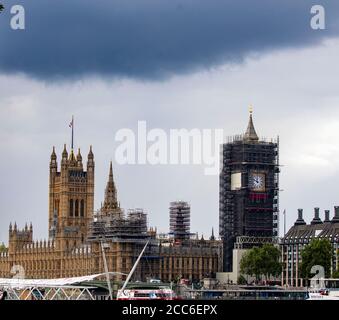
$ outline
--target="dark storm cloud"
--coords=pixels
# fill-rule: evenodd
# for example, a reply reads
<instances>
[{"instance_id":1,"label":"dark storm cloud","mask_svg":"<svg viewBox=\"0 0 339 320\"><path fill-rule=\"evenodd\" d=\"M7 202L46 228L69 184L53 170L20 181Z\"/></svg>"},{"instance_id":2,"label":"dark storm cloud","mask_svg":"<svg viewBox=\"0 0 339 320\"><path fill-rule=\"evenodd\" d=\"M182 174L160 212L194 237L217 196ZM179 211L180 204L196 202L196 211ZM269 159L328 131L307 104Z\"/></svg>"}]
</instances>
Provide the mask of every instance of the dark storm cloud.
<instances>
[{"instance_id":1,"label":"dark storm cloud","mask_svg":"<svg viewBox=\"0 0 339 320\"><path fill-rule=\"evenodd\" d=\"M7 73L22 72L31 76L41 78L53 78L57 77L76 78L94 73L103 76L123 76L149 79L163 77L176 73L182 73L215 66L221 63L240 63L248 54L286 47L303 46L319 42L323 37L338 35L339 1L271 0L119 0L44 0L14 1L4 0L7 9L0 16L0 71ZM14 4L23 4L26 10L26 31L11 31L9 24L10 17L9 8ZM326 10L326 31L315 31L310 28L310 9L313 4L323 4Z\"/></svg>"}]
</instances>

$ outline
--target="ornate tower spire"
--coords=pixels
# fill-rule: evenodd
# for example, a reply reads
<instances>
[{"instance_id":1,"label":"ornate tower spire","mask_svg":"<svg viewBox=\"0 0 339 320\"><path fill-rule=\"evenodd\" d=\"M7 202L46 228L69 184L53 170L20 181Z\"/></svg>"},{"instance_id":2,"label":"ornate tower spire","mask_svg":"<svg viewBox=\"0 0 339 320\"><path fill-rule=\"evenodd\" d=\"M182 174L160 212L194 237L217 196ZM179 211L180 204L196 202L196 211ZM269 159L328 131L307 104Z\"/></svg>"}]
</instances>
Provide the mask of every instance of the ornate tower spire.
<instances>
[{"instance_id":1,"label":"ornate tower spire","mask_svg":"<svg viewBox=\"0 0 339 320\"><path fill-rule=\"evenodd\" d=\"M68 154L67 150L66 149L66 144L64 144L64 148L62 154L62 158L63 160L67 160Z\"/></svg>"},{"instance_id":2,"label":"ornate tower spire","mask_svg":"<svg viewBox=\"0 0 339 320\"><path fill-rule=\"evenodd\" d=\"M88 160L93 160L94 159L94 155L92 151L92 146L91 144L90 149L88 155Z\"/></svg>"},{"instance_id":3,"label":"ornate tower spire","mask_svg":"<svg viewBox=\"0 0 339 320\"><path fill-rule=\"evenodd\" d=\"M109 176L105 191L105 197L103 207L103 212L108 213L112 210L114 210L118 208L117 195L116 189L113 177L112 160L110 163Z\"/></svg>"},{"instance_id":4,"label":"ornate tower spire","mask_svg":"<svg viewBox=\"0 0 339 320\"><path fill-rule=\"evenodd\" d=\"M260 139L259 138L255 130L253 122L253 117L252 119L253 110L251 106L249 109L249 115L250 113L249 120L249 121L247 129L244 135L244 140L250 142L256 142Z\"/></svg>"},{"instance_id":5,"label":"ornate tower spire","mask_svg":"<svg viewBox=\"0 0 339 320\"><path fill-rule=\"evenodd\" d=\"M54 161L56 161L57 157L55 151L55 146L53 146L51 157L51 162Z\"/></svg>"},{"instance_id":6,"label":"ornate tower spire","mask_svg":"<svg viewBox=\"0 0 339 320\"><path fill-rule=\"evenodd\" d=\"M81 166L82 168L82 154L81 156L80 147L78 150L77 158L76 156L77 164L80 168Z\"/></svg>"},{"instance_id":7,"label":"ornate tower spire","mask_svg":"<svg viewBox=\"0 0 339 320\"><path fill-rule=\"evenodd\" d=\"M55 174L57 170L57 157L55 152L55 148L53 145L52 155L51 153L50 167L51 173L54 173Z\"/></svg>"},{"instance_id":8,"label":"ornate tower spire","mask_svg":"<svg viewBox=\"0 0 339 320\"><path fill-rule=\"evenodd\" d=\"M214 241L215 240L214 229L212 226L212 233L210 239L212 241Z\"/></svg>"}]
</instances>

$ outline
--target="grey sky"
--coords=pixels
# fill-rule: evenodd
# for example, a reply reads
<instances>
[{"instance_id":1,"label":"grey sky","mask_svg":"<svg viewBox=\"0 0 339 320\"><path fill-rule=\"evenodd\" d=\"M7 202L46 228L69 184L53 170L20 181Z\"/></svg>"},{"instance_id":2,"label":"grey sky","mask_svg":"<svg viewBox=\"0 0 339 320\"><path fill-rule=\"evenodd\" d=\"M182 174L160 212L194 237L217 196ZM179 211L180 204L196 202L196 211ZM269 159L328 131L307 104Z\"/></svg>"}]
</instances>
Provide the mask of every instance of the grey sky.
<instances>
[{"instance_id":1,"label":"grey sky","mask_svg":"<svg viewBox=\"0 0 339 320\"><path fill-rule=\"evenodd\" d=\"M0 69L4 72L24 72L31 76L44 79L57 78L78 78L92 73L107 77L132 77L142 79L157 79L194 70L209 69L225 62L239 63L249 54L256 54L274 49L288 47L299 47L317 43L325 37L338 35L339 29L339 2L330 0L317 1L326 7L326 30L315 32L310 27L310 9L314 2L307 0L161 0L103 0L94 2L89 0L40 0L28 1L6 0L5 4L7 9L0 19L0 37L2 44L0 51ZM26 9L26 32L17 32L9 29L10 9L11 4L24 4Z\"/></svg>"},{"instance_id":2,"label":"grey sky","mask_svg":"<svg viewBox=\"0 0 339 320\"><path fill-rule=\"evenodd\" d=\"M172 24L163 17L146 23L158 8L151 0L134 19L130 18L133 1L123 1L128 5L121 5L116 24L129 21L145 23L150 30L139 37L131 50L126 50L123 40L109 44L122 55L110 55L101 35L86 43L81 36L77 48L71 45L73 33L81 31L84 38L89 31L85 28L81 16L70 32L66 32L67 18L61 26L49 16L50 30L39 25L45 20L33 19L31 27L27 17L28 30L17 35L5 28L3 15L0 19L0 148L1 152L0 169L0 241L8 242L8 222L17 221L22 228L26 221L33 221L36 239L47 237L48 187L48 166L51 149L54 144L59 158L64 143L70 143L70 132L68 124L73 113L76 121L75 146L81 148L84 159L92 143L96 164L96 208L100 206L108 173L109 160L114 160L115 141L114 134L121 128L136 129L138 120L146 120L149 128L213 128L224 128L226 135L242 133L247 126L247 105L253 103L255 125L259 135L269 137L280 135L282 172L281 177L281 209L287 208L289 226L294 222L297 208L304 207L307 221L311 219L314 206L332 210L337 203L336 184L338 177L339 146L337 139L339 120L338 66L339 42L334 24L335 6L328 10L328 31L324 33L309 29L309 9L303 0L295 8L290 0L277 11L270 7L263 13L267 19L258 18L266 1L253 1L253 7L237 7L236 14L229 14L232 27L223 33L218 26L220 9L213 0L210 8L196 8L197 14L189 14L190 10L182 10L192 18L183 19L190 31L189 49L183 48L176 29L170 35L168 26ZM212 226L218 230L218 176L205 176L202 166L121 166L114 164L114 174L118 189L118 196L124 208L142 207L149 211L149 224L161 231L168 231L168 203L181 198L192 204L192 230L209 236ZM289 11L292 19L285 26L297 24L300 29L281 29L280 20L268 16ZM194 41L197 21L204 21L199 15L207 11L204 37ZM94 32L105 9L101 4L91 15L97 19L88 24ZM246 23L250 12L264 34L256 33ZM63 1L59 1L54 8L55 16L64 15ZM56 50L57 32L65 37L65 43ZM164 48L165 55L158 60L151 56L159 48ZM120 24L119 35L124 36L133 31ZM40 1L36 0L31 14L36 18ZM69 6L68 18L74 17L77 7ZM159 22L159 38L150 33ZM64 80L49 81L59 74ZM72 66L68 66L67 58L74 57ZM249 36L240 30L251 30ZM52 9L42 6L45 13ZM324 35L331 35L330 40L325 40ZM144 38L148 34L151 44ZM90 61L94 54L97 60ZM207 2L198 2L205 6Z\"/></svg>"}]
</instances>

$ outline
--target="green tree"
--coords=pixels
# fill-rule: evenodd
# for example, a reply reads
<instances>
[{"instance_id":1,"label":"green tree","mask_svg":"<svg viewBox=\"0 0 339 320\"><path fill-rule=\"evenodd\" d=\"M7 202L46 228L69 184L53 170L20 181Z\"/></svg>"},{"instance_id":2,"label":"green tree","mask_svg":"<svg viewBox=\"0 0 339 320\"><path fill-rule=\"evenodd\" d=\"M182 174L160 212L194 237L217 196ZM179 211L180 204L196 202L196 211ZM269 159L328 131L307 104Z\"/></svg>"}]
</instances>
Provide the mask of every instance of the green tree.
<instances>
[{"instance_id":1,"label":"green tree","mask_svg":"<svg viewBox=\"0 0 339 320\"><path fill-rule=\"evenodd\" d=\"M0 253L5 251L7 249L5 245L4 244L3 242L1 245L0 243Z\"/></svg>"},{"instance_id":2,"label":"green tree","mask_svg":"<svg viewBox=\"0 0 339 320\"><path fill-rule=\"evenodd\" d=\"M281 254L280 250L276 247L272 245L268 244L266 244L261 248L260 253L261 257L261 263L262 267L261 272L265 275L267 280L270 276L272 276L276 277L280 275L282 271L282 265L280 261Z\"/></svg>"},{"instance_id":3,"label":"green tree","mask_svg":"<svg viewBox=\"0 0 339 320\"><path fill-rule=\"evenodd\" d=\"M247 251L242 258L240 262L240 272L251 276L255 276L257 280L261 279L264 275L267 279L271 276L277 277L281 273L282 267L280 260L280 250L276 247L270 244L266 244L259 248L255 247Z\"/></svg>"},{"instance_id":4,"label":"green tree","mask_svg":"<svg viewBox=\"0 0 339 320\"><path fill-rule=\"evenodd\" d=\"M301 276L305 279L310 279L315 275L310 273L312 266L319 265L325 268L325 276L330 277L331 264L332 256L332 250L333 252L332 246L329 240L325 239L314 239L302 250L301 255L302 260L300 268L301 270Z\"/></svg>"},{"instance_id":5,"label":"green tree","mask_svg":"<svg viewBox=\"0 0 339 320\"><path fill-rule=\"evenodd\" d=\"M247 283L247 282L246 278L242 275L240 275L237 280L237 283L240 285L246 285Z\"/></svg>"},{"instance_id":6,"label":"green tree","mask_svg":"<svg viewBox=\"0 0 339 320\"><path fill-rule=\"evenodd\" d=\"M332 278L337 279L339 278L339 270L337 270L332 273Z\"/></svg>"},{"instance_id":7,"label":"green tree","mask_svg":"<svg viewBox=\"0 0 339 320\"><path fill-rule=\"evenodd\" d=\"M252 276L255 276L258 281L261 275L260 256L260 248L256 247L255 247L245 252L240 262L240 271L243 275L244 274Z\"/></svg>"}]
</instances>

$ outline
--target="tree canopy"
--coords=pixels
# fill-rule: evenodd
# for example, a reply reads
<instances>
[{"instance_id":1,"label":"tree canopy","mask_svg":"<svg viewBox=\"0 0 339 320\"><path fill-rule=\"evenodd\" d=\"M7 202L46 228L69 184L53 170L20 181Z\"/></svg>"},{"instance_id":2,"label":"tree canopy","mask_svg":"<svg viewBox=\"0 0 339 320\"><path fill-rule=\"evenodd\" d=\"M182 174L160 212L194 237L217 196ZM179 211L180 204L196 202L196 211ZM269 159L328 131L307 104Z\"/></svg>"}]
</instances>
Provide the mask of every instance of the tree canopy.
<instances>
[{"instance_id":1,"label":"tree canopy","mask_svg":"<svg viewBox=\"0 0 339 320\"><path fill-rule=\"evenodd\" d=\"M0 246L0 253L5 251L7 249L5 245L3 244L5 243L1 243Z\"/></svg>"},{"instance_id":2,"label":"tree canopy","mask_svg":"<svg viewBox=\"0 0 339 320\"><path fill-rule=\"evenodd\" d=\"M300 267L301 269L301 276L305 279L309 279L315 276L310 272L312 267L318 265L324 267L325 271L325 276L330 278L332 254L333 249L331 244L329 240L325 239L314 239L306 246L305 246L301 253L302 262Z\"/></svg>"},{"instance_id":3,"label":"tree canopy","mask_svg":"<svg viewBox=\"0 0 339 320\"><path fill-rule=\"evenodd\" d=\"M243 256L240 263L240 269L241 273L256 277L256 279L260 279L264 275L266 279L272 276L276 277L281 273L282 269L282 265L280 262L280 250L275 246L270 244L266 244L261 247L255 247L247 251Z\"/></svg>"},{"instance_id":4,"label":"tree canopy","mask_svg":"<svg viewBox=\"0 0 339 320\"><path fill-rule=\"evenodd\" d=\"M339 277L339 270L337 270L332 273L332 278L338 279Z\"/></svg>"},{"instance_id":5,"label":"tree canopy","mask_svg":"<svg viewBox=\"0 0 339 320\"><path fill-rule=\"evenodd\" d=\"M0 3L0 12L4 10L4 8L3 4Z\"/></svg>"}]
</instances>

